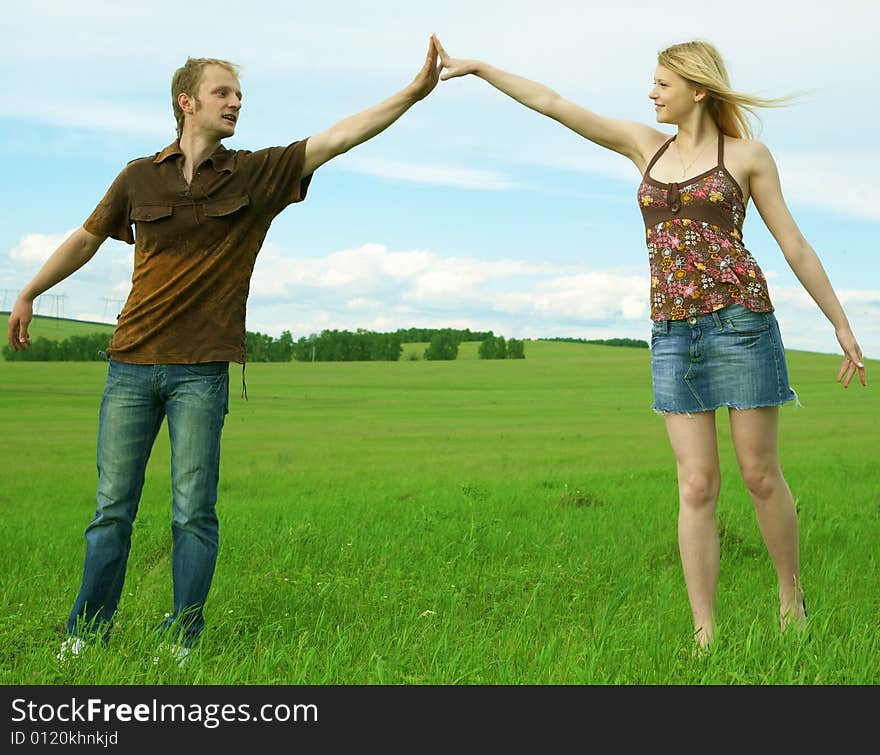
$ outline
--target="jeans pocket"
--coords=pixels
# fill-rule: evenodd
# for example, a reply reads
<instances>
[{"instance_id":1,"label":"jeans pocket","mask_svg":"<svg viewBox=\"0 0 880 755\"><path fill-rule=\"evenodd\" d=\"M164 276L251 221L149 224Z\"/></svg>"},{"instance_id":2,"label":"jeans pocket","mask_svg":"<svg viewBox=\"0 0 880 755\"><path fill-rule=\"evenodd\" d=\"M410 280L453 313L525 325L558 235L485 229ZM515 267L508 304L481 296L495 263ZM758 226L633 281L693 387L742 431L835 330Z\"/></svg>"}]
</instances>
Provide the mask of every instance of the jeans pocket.
<instances>
[{"instance_id":1,"label":"jeans pocket","mask_svg":"<svg viewBox=\"0 0 880 755\"><path fill-rule=\"evenodd\" d=\"M204 363L184 364L179 365L185 373L202 377L217 377L228 373L228 362L208 362Z\"/></svg>"},{"instance_id":2,"label":"jeans pocket","mask_svg":"<svg viewBox=\"0 0 880 755\"><path fill-rule=\"evenodd\" d=\"M732 313L721 317L725 330L741 334L764 332L770 328L770 322L768 313L754 312L740 305L736 305L736 310Z\"/></svg>"},{"instance_id":3,"label":"jeans pocket","mask_svg":"<svg viewBox=\"0 0 880 755\"><path fill-rule=\"evenodd\" d=\"M652 337L656 336L660 336L667 335L669 330L669 326L667 321L661 321L652 321L651 333Z\"/></svg>"}]
</instances>

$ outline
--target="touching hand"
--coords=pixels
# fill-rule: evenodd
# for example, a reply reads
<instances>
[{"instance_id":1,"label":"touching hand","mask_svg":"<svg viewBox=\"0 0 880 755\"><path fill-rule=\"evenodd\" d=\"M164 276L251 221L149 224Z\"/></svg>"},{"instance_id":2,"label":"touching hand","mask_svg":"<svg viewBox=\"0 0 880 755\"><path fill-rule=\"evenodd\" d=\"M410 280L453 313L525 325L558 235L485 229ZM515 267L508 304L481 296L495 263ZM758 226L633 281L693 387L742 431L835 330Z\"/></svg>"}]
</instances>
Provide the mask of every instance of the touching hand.
<instances>
[{"instance_id":1,"label":"touching hand","mask_svg":"<svg viewBox=\"0 0 880 755\"><path fill-rule=\"evenodd\" d=\"M434 89L437 84L442 66L438 65L438 49L434 38L432 34L424 66L410 85L416 100L420 100L427 96Z\"/></svg>"},{"instance_id":2,"label":"touching hand","mask_svg":"<svg viewBox=\"0 0 880 755\"><path fill-rule=\"evenodd\" d=\"M432 35L432 39L439 53L441 68L446 69L444 73L440 76L440 80L444 81L453 78L462 76L473 73L477 70L478 61L472 60L450 58L438 39L436 35Z\"/></svg>"},{"instance_id":3,"label":"touching hand","mask_svg":"<svg viewBox=\"0 0 880 755\"><path fill-rule=\"evenodd\" d=\"M863 387L867 385L862 352L851 331L847 330L841 332L837 332L837 338L844 352L844 358L837 376L837 382L843 381L844 387L848 387L851 380L857 370Z\"/></svg>"}]
</instances>

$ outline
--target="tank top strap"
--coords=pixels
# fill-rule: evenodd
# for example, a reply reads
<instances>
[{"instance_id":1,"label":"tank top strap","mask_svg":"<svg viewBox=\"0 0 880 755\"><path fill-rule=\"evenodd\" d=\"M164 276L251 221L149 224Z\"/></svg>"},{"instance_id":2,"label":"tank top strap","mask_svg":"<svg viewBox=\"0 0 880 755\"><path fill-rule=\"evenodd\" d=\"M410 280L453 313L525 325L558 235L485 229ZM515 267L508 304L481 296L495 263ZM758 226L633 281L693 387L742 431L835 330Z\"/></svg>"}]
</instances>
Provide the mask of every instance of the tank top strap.
<instances>
[{"instance_id":1,"label":"tank top strap","mask_svg":"<svg viewBox=\"0 0 880 755\"><path fill-rule=\"evenodd\" d=\"M723 156L724 150L724 135L719 129L718 140L718 147L717 162L719 168L724 168Z\"/></svg>"},{"instance_id":2,"label":"tank top strap","mask_svg":"<svg viewBox=\"0 0 880 755\"><path fill-rule=\"evenodd\" d=\"M646 178L649 174L652 168L658 160L668 148L671 143L675 138L675 134L661 146L651 159L646 168L643 175Z\"/></svg>"}]
</instances>

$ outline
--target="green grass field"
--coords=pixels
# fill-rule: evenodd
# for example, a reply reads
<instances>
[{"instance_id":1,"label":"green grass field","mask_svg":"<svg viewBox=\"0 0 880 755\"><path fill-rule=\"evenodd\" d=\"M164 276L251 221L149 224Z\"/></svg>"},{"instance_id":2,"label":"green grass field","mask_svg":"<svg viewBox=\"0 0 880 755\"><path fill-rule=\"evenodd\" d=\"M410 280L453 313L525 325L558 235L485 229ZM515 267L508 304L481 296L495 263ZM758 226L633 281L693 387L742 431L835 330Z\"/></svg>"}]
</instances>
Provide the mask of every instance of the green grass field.
<instances>
[{"instance_id":1,"label":"green grass field","mask_svg":"<svg viewBox=\"0 0 880 755\"><path fill-rule=\"evenodd\" d=\"M810 611L807 634L778 634L775 575L734 460L726 414L718 413L723 482L718 514L723 535L716 650L705 658L691 659L690 618L676 541L677 492L672 458L661 418L651 412L649 351L555 342L526 342L526 360L476 360L476 344L463 344L459 361L252 364L247 367L248 401L241 398L241 368L233 366L219 490L220 558L206 613L208 629L191 663L182 670L164 659L155 665L153 628L171 608L169 447L164 430L154 448L135 530L126 586L111 641L65 667L54 658L81 577L84 528L94 514L95 434L105 364L0 362L0 437L4 461L0 494L5 536L2 557L0 682L12 684L872 684L880 682L878 555L880 551L880 481L877 388L835 384L838 357L790 351L789 369L802 406L781 409L781 457L799 511L803 581ZM869 380L877 375L878 363L867 362Z\"/></svg>"}]
</instances>

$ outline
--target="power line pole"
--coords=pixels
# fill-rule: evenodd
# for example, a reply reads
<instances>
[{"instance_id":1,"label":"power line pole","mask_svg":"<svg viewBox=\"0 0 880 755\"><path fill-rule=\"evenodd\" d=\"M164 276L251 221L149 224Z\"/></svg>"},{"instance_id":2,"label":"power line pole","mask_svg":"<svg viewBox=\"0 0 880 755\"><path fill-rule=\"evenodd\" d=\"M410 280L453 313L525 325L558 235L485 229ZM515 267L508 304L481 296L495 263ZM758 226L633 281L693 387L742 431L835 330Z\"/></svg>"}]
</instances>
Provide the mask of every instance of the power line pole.
<instances>
[{"instance_id":1,"label":"power line pole","mask_svg":"<svg viewBox=\"0 0 880 755\"><path fill-rule=\"evenodd\" d=\"M0 307L3 311L11 311L11 307L7 307L7 303L9 300L10 293L13 295L12 301L14 301L16 292L11 289L2 289L2 307Z\"/></svg>"},{"instance_id":2,"label":"power line pole","mask_svg":"<svg viewBox=\"0 0 880 755\"><path fill-rule=\"evenodd\" d=\"M35 302L35 303L44 299L49 302L49 312L46 316L60 319L63 315L64 300L67 296L63 294L49 294L43 293ZM35 305L35 314L38 309Z\"/></svg>"},{"instance_id":3,"label":"power line pole","mask_svg":"<svg viewBox=\"0 0 880 755\"><path fill-rule=\"evenodd\" d=\"M113 304L118 306L124 304L124 300L105 297L106 298L101 299L104 301L103 321L107 322L107 310L109 305ZM118 320L118 311L116 317L113 318Z\"/></svg>"},{"instance_id":4,"label":"power line pole","mask_svg":"<svg viewBox=\"0 0 880 755\"><path fill-rule=\"evenodd\" d=\"M55 319L62 319L64 315L64 301L67 297L66 294L54 294L52 295L53 311Z\"/></svg>"}]
</instances>

